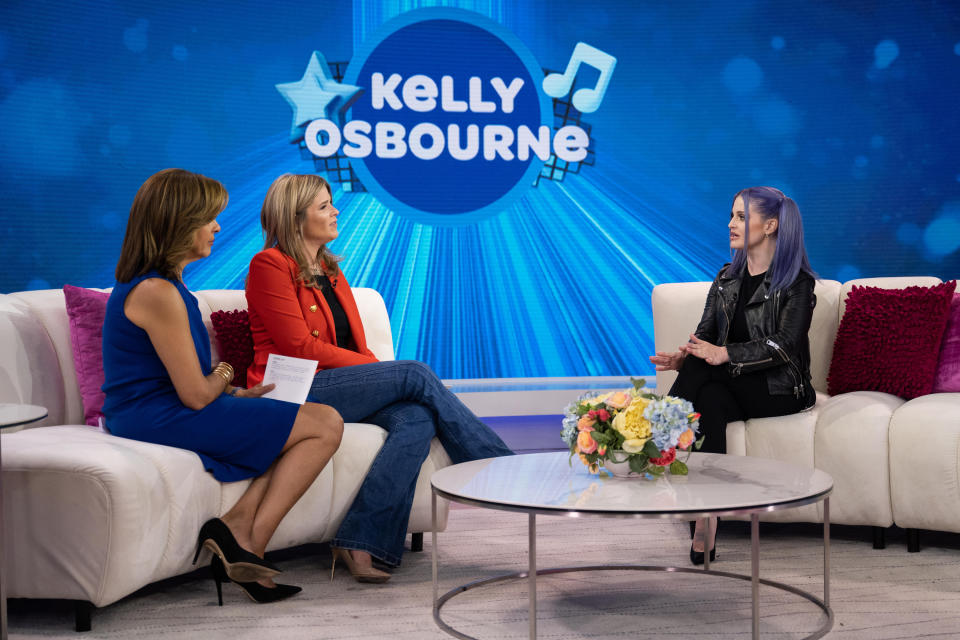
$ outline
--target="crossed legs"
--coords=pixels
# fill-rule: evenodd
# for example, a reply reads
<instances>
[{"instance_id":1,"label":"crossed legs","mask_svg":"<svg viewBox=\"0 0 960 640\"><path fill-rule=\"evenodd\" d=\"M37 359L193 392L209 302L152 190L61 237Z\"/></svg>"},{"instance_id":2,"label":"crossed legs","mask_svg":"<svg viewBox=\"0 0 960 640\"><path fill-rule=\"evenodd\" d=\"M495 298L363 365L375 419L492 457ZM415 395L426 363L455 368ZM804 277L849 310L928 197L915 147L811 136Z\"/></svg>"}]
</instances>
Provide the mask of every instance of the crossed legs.
<instances>
[{"instance_id":1,"label":"crossed legs","mask_svg":"<svg viewBox=\"0 0 960 640\"><path fill-rule=\"evenodd\" d=\"M240 546L262 557L269 541L282 519L317 477L339 446L343 430L343 421L339 414L329 406L306 402L299 410L292 429L279 457L267 471L253 480L236 504L221 518L230 529ZM270 580L263 580L263 585L272 586Z\"/></svg>"}]
</instances>

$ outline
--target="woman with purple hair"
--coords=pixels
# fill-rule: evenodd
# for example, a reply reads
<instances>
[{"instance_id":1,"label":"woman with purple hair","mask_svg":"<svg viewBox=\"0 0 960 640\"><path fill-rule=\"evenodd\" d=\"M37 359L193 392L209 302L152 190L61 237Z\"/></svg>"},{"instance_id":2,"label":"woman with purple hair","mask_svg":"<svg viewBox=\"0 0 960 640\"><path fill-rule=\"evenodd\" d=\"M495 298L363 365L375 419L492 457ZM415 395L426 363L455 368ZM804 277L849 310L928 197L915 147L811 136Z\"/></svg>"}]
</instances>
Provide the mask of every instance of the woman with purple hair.
<instances>
[{"instance_id":1,"label":"woman with purple hair","mask_svg":"<svg viewBox=\"0 0 960 640\"><path fill-rule=\"evenodd\" d=\"M750 187L735 194L728 228L733 259L719 271L711 286L700 323L687 344L681 345L676 352L659 352L649 358L658 371L673 370L680 372L669 394L690 400L700 415L700 430L706 437L701 451L726 453L726 424L732 421L797 413L812 406L817 398L811 384L808 333L816 300L814 289L816 274L811 269L804 246L801 214L795 202L773 187ZM701 531L698 520L690 555L694 565L703 564L705 549L714 561L716 524L713 518L706 532Z\"/></svg>"}]
</instances>

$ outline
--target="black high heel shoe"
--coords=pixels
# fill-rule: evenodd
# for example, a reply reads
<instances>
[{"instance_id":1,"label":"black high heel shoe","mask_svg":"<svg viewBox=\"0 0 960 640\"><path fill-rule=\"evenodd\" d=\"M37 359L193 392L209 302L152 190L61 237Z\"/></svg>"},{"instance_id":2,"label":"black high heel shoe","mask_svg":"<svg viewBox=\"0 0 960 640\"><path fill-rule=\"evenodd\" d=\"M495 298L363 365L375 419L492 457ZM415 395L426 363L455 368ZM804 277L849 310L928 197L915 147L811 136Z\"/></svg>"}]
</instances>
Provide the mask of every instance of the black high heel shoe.
<instances>
[{"instance_id":1,"label":"black high heel shoe","mask_svg":"<svg viewBox=\"0 0 960 640\"><path fill-rule=\"evenodd\" d=\"M691 543L690 556L691 563L696 566L703 565L705 561L705 553L700 551L695 551L693 547L693 543ZM720 520L717 517L717 522L714 531L714 536L713 547L710 551L710 562L714 562L716 557L716 544L718 537ZM695 534L695 521L690 521L691 538L693 538Z\"/></svg>"},{"instance_id":2,"label":"black high heel shoe","mask_svg":"<svg viewBox=\"0 0 960 640\"><path fill-rule=\"evenodd\" d=\"M202 548L207 548L217 557L221 560L227 574L231 580L248 582L271 577L281 572L279 568L254 554L240 547L230 530L224 522L218 518L213 518L204 523L199 533L197 547L192 564L196 564Z\"/></svg>"},{"instance_id":3,"label":"black high heel shoe","mask_svg":"<svg viewBox=\"0 0 960 640\"><path fill-rule=\"evenodd\" d=\"M291 597L301 591L301 587L291 585L279 584L272 588L266 587L256 582L239 582L235 580L231 580L220 558L215 555L211 560L210 568L216 585L219 606L223 606L222 591L222 583L229 581L236 583L255 603L270 603Z\"/></svg>"},{"instance_id":4,"label":"black high heel shoe","mask_svg":"<svg viewBox=\"0 0 960 640\"><path fill-rule=\"evenodd\" d=\"M705 552L699 552L694 550L691 544L690 555L690 560L692 564L697 566L705 564ZM710 561L714 563L716 556L716 547L710 550Z\"/></svg>"}]
</instances>

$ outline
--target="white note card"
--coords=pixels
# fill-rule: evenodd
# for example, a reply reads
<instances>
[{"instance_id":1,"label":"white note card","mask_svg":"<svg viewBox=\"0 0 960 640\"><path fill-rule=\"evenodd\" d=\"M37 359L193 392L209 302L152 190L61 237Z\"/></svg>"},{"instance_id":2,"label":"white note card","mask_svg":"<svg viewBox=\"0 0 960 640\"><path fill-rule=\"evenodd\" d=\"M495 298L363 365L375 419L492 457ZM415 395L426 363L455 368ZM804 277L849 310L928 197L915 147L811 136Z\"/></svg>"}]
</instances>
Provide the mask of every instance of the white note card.
<instances>
[{"instance_id":1,"label":"white note card","mask_svg":"<svg viewBox=\"0 0 960 640\"><path fill-rule=\"evenodd\" d=\"M319 361L290 357L274 354L269 354L263 384L276 384L275 388L262 397L300 404L306 401Z\"/></svg>"}]
</instances>

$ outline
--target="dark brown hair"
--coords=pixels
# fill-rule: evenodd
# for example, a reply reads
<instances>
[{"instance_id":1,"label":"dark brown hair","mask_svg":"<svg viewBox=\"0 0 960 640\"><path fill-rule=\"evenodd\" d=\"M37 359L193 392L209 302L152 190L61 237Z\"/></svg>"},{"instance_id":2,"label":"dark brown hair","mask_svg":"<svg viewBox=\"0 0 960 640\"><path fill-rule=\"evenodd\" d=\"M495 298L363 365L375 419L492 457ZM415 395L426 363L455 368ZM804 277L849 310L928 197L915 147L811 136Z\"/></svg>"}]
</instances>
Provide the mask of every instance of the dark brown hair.
<instances>
[{"instance_id":1,"label":"dark brown hair","mask_svg":"<svg viewBox=\"0 0 960 640\"><path fill-rule=\"evenodd\" d=\"M191 248L196 230L212 221L226 207L228 195L221 182L181 169L167 169L150 176L138 190L131 207L123 243L115 274L118 282L127 282L154 269L168 279L180 279L180 264Z\"/></svg>"}]
</instances>

